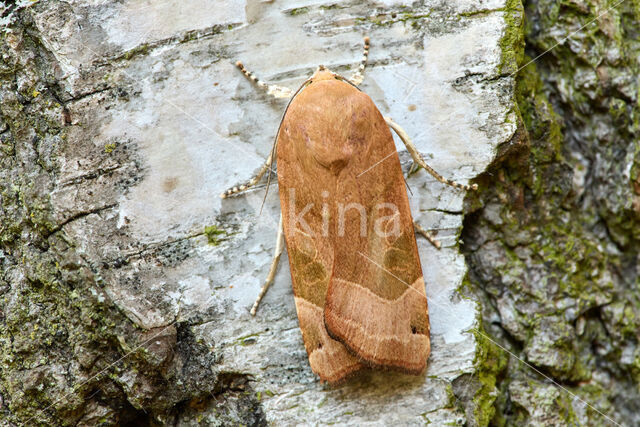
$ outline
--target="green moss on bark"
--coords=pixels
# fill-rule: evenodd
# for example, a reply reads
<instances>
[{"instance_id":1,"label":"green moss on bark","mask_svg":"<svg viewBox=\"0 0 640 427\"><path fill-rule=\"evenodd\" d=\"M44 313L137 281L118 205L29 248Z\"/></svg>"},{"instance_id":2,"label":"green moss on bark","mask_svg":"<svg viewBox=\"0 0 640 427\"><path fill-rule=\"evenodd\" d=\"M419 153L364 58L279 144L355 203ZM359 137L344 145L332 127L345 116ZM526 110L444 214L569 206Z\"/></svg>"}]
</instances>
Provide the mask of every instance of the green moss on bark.
<instances>
[{"instance_id":1,"label":"green moss on bark","mask_svg":"<svg viewBox=\"0 0 640 427\"><path fill-rule=\"evenodd\" d=\"M506 27L505 28L505 33L500 41L501 57L501 61L499 65L499 72L504 74L513 73L518 69L518 64L521 64L524 52L524 10L521 0L507 0L504 10Z\"/></svg>"},{"instance_id":2,"label":"green moss on bark","mask_svg":"<svg viewBox=\"0 0 640 427\"><path fill-rule=\"evenodd\" d=\"M475 394L473 402L474 406L473 415L477 426L487 426L496 414L496 410L494 406L498 393L497 384L497 379L507 366L508 359L508 355L492 341L483 329L479 328L473 332L477 341L476 352L476 358L474 362L479 386Z\"/></svg>"},{"instance_id":3,"label":"green moss on bark","mask_svg":"<svg viewBox=\"0 0 640 427\"><path fill-rule=\"evenodd\" d=\"M497 383L503 397L497 398L494 424L553 423L576 425L606 423L599 411L631 424L639 422L634 404L639 394L637 369L640 298L638 271L640 215L636 186L638 174L638 78L638 28L632 24L638 11L622 5L584 30L518 72L516 94L522 129L479 183L482 192L471 194L468 206L475 211L464 219L463 248L470 266L470 280L484 304L485 326L489 334L527 362L593 406L586 408L547 383L538 373L512 359L503 379ZM529 56L524 63L557 44L566 35L603 12L605 4L545 1L527 4Z\"/></svg>"}]
</instances>

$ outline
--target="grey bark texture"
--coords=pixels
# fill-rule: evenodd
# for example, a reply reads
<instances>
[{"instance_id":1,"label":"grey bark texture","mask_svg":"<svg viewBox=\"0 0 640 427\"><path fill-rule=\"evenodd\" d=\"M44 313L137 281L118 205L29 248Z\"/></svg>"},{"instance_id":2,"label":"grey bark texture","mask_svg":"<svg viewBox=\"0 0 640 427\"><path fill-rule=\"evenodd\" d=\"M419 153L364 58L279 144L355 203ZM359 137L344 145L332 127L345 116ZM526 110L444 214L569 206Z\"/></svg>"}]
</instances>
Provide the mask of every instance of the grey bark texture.
<instances>
[{"instance_id":1,"label":"grey bark texture","mask_svg":"<svg viewBox=\"0 0 640 427\"><path fill-rule=\"evenodd\" d=\"M465 217L463 248L470 271L471 291L482 300L484 329L546 376L535 375L529 367L511 358L504 360L493 422L497 425L638 425L640 421L640 348L638 344L640 329L640 281L639 277L640 185L639 31L640 6L639 2L530 2L525 2L525 56L517 59L522 65L548 51L518 73L516 93L517 102L524 129L486 173L482 193L470 204L479 208Z\"/></svg>"},{"instance_id":2,"label":"grey bark texture","mask_svg":"<svg viewBox=\"0 0 640 427\"><path fill-rule=\"evenodd\" d=\"M257 425L272 424L595 425L640 423L640 297L638 264L640 244L639 32L640 2L522 2L515 0L333 2L315 1L73 1L8 2L2 6L0 52L0 419L1 425ZM286 256L256 318L248 313L270 266L279 209L276 188L271 190L260 215L264 185L244 195L221 201L220 192L251 177L269 152L285 104L260 93L232 65L238 59L265 81L296 88L320 63L348 77L360 60L362 35L372 37L370 62L362 87L383 111L406 129L431 165L448 178L479 183L479 192L467 194L445 187L420 170L407 179L414 218L425 228L436 231L444 247L439 251L419 240L430 308L432 351L426 374L416 377L370 370L339 386L321 385L309 368L296 317ZM402 164L408 172L411 159L398 143Z\"/></svg>"}]
</instances>

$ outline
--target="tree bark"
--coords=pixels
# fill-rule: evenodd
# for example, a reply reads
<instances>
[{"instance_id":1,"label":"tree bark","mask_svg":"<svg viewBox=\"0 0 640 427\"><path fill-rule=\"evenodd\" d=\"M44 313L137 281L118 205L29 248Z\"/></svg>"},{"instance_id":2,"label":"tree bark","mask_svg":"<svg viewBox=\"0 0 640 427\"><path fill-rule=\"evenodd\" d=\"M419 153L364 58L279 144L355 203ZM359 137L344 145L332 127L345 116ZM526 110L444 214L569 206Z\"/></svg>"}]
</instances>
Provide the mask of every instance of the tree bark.
<instances>
[{"instance_id":1,"label":"tree bark","mask_svg":"<svg viewBox=\"0 0 640 427\"><path fill-rule=\"evenodd\" d=\"M638 348L638 252L640 200L638 121L637 3L622 3L559 46L555 44L609 7L595 2L521 4L519 0L455 2L339 2L227 0L135 2L21 1L3 7L0 78L0 348L0 421L21 425L169 424L190 425L333 423L498 425L513 424L601 424L610 417L620 423L637 424L640 354ZM320 63L348 77L359 63L364 34L373 40L363 88L383 112L402 125L434 168L449 179L478 182L480 190L470 195L444 186L420 170L407 178L414 218L425 228L437 231L442 250L419 240L430 311L432 350L424 376L369 371L335 388L321 384L310 370L296 318L286 255L282 259L276 280L254 319L248 313L267 273L275 243L279 207L277 191L270 191L261 213L265 182L249 193L221 201L220 192L249 179L267 157L286 103L272 100L250 84L233 65L239 58L264 81L297 88ZM411 168L409 155L399 153L406 172ZM553 46L551 51L531 64L526 62Z\"/></svg>"},{"instance_id":2,"label":"tree bark","mask_svg":"<svg viewBox=\"0 0 640 427\"><path fill-rule=\"evenodd\" d=\"M480 208L465 217L463 251L468 262L473 292L483 301L483 323L487 331L506 348L527 362L527 366L511 357L504 362L493 424L499 425L637 425L640 421L640 348L638 344L640 325L639 251L640 215L639 63L638 23L640 8L637 2L539 2L526 2L525 53L517 79L516 98L524 128L518 143L509 148L486 172L478 199L471 203Z\"/></svg>"}]
</instances>

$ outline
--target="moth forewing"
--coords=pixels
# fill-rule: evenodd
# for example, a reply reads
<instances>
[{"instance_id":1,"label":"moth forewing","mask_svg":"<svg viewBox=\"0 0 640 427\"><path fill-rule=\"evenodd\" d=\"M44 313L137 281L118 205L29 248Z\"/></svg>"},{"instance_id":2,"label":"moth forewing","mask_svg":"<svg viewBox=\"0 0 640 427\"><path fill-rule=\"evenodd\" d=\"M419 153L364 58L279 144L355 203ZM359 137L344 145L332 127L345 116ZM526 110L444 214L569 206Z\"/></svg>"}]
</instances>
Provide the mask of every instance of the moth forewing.
<instances>
[{"instance_id":1,"label":"moth forewing","mask_svg":"<svg viewBox=\"0 0 640 427\"><path fill-rule=\"evenodd\" d=\"M324 351L328 342L336 358L353 354L361 363L419 373L424 369L429 352L429 328L425 290L402 172L391 133L384 119L368 96L328 71L320 71L291 102L283 119L277 141L278 180L283 217L284 233L289 256L294 292L301 327L314 372L323 378L328 367L325 362L315 364L314 352ZM366 174L361 173L384 157L384 161ZM316 313L313 324L306 313L311 310ZM329 227L323 224L329 210Z\"/></svg>"}]
</instances>

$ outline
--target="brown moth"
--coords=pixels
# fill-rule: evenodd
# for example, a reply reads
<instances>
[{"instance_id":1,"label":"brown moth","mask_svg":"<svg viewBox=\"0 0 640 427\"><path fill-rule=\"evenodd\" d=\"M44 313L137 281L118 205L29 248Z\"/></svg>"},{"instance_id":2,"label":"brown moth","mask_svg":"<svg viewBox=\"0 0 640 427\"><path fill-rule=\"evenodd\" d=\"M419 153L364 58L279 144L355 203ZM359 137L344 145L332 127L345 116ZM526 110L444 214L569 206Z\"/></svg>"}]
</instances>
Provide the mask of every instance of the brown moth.
<instances>
[{"instance_id":1,"label":"brown moth","mask_svg":"<svg viewBox=\"0 0 640 427\"><path fill-rule=\"evenodd\" d=\"M276 153L281 214L275 254L268 277L251 311L254 316L259 303L273 279L286 240L298 319L312 370L324 381L336 383L364 367L390 368L413 374L423 373L430 351L428 306L414 228L439 248L440 244L413 221L400 162L389 127L393 128L406 145L415 162L441 182L463 189L476 189L443 178L427 165L405 132L390 119L384 118L368 95L359 89L368 55L370 40L366 36L363 59L357 71L349 80L321 66L295 93L288 88L265 84L245 69L241 61L236 64L247 77L274 97L290 99L278 131L273 151L257 175L245 184L227 190L220 196L225 198L254 186L271 167Z\"/></svg>"}]
</instances>

